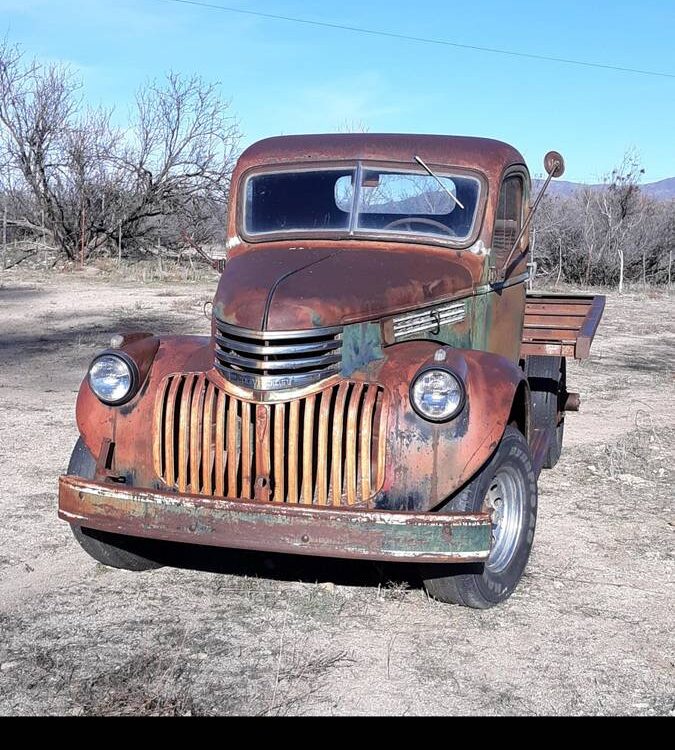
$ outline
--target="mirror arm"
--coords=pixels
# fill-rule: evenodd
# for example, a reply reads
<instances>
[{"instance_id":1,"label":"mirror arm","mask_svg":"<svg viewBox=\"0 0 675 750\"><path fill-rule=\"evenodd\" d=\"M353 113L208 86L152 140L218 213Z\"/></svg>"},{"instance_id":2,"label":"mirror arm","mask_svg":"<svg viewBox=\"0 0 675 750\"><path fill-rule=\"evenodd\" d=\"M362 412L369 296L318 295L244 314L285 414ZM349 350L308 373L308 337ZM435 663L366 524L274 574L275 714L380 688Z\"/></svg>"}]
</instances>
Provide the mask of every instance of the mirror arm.
<instances>
[{"instance_id":1,"label":"mirror arm","mask_svg":"<svg viewBox=\"0 0 675 750\"><path fill-rule=\"evenodd\" d=\"M558 160L552 163L552 167L548 173L547 177L538 194L527 216L519 233L507 258L503 266L504 268L508 268L508 266L514 253L528 228L549 185L554 176L558 176L561 173L557 172L562 165Z\"/></svg>"}]
</instances>

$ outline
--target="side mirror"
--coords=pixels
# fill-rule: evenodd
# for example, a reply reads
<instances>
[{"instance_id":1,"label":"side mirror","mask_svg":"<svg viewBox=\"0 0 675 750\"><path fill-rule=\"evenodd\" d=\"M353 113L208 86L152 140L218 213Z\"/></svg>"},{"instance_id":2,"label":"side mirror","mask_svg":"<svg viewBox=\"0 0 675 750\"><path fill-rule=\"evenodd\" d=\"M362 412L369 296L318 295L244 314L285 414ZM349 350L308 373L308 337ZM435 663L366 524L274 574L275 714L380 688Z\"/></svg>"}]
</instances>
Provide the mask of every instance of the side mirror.
<instances>
[{"instance_id":1,"label":"side mirror","mask_svg":"<svg viewBox=\"0 0 675 750\"><path fill-rule=\"evenodd\" d=\"M564 160L561 154L555 151L549 151L544 158L544 168L547 174L554 178L559 178L564 174L565 168Z\"/></svg>"},{"instance_id":2,"label":"side mirror","mask_svg":"<svg viewBox=\"0 0 675 750\"><path fill-rule=\"evenodd\" d=\"M564 160L561 154L555 151L549 151L544 158L544 167L548 175L528 213L526 218L503 267L506 270L514 253L519 247L524 251L523 241L528 227L552 179L563 175L565 168Z\"/></svg>"}]
</instances>

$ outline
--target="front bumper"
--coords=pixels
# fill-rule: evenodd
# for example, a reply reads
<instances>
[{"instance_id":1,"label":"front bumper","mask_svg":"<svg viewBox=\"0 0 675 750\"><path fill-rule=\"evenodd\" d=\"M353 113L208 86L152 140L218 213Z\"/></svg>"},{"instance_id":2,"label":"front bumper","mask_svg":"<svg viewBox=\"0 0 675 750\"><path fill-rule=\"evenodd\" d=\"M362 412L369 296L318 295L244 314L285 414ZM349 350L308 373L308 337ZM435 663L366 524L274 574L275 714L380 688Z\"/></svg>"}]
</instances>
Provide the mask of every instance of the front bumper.
<instances>
[{"instance_id":1,"label":"front bumper","mask_svg":"<svg viewBox=\"0 0 675 750\"><path fill-rule=\"evenodd\" d=\"M454 513L450 514L369 511L297 505L245 502L194 495L180 495L164 492L96 482L72 476L60 476L59 481L59 517L72 524L127 535L223 547L344 558L437 563L482 561L488 557L491 543L491 524L489 514Z\"/></svg>"}]
</instances>

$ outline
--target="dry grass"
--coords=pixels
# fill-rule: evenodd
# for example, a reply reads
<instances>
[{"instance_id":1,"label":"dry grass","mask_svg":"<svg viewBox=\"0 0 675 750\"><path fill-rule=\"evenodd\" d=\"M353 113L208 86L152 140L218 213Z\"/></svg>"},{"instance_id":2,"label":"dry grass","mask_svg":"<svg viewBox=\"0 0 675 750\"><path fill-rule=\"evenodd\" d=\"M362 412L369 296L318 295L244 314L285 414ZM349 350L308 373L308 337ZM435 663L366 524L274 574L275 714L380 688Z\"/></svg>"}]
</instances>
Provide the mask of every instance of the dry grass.
<instances>
[{"instance_id":1,"label":"dry grass","mask_svg":"<svg viewBox=\"0 0 675 750\"><path fill-rule=\"evenodd\" d=\"M75 684L72 693L72 701L77 707L73 712L79 715L92 716L182 716L197 715L201 713L191 696L192 680L183 662L158 653L149 653L140 657L134 658L110 672L102 672L94 677Z\"/></svg>"},{"instance_id":2,"label":"dry grass","mask_svg":"<svg viewBox=\"0 0 675 750\"><path fill-rule=\"evenodd\" d=\"M328 705L330 701L327 688L334 671L348 667L356 662L346 650L332 649L325 651L314 649L306 650L306 643L299 647L296 641L290 648L290 653L284 653L285 642L282 636L278 657L278 665L271 699L266 706L265 695L259 696L259 702L264 706L257 715L272 715L277 716L301 713L307 700L318 701Z\"/></svg>"},{"instance_id":3,"label":"dry grass","mask_svg":"<svg viewBox=\"0 0 675 750\"><path fill-rule=\"evenodd\" d=\"M672 476L672 458L675 453L675 428L655 425L653 418L647 412L640 410L635 415L635 428L612 442L601 444L593 451L593 462L587 465L587 469L592 475L630 484L649 482L657 484L669 484Z\"/></svg>"},{"instance_id":4,"label":"dry grass","mask_svg":"<svg viewBox=\"0 0 675 750\"><path fill-rule=\"evenodd\" d=\"M121 281L139 282L144 284L153 283L179 282L186 283L201 282L218 279L218 273L207 265L205 261L201 259L184 261L178 261L158 258L150 260L142 260L134 262L123 261L121 265L114 259L99 259L88 264L89 268L96 269L101 277L112 282Z\"/></svg>"},{"instance_id":5,"label":"dry grass","mask_svg":"<svg viewBox=\"0 0 675 750\"><path fill-rule=\"evenodd\" d=\"M569 366L570 387L582 393L582 412L569 416L561 464L540 476L540 510L533 554L523 581L508 603L480 613L427 600L417 581L399 568L231 551L203 550L175 567L139 574L102 568L84 555L55 511L55 488L78 432L73 416L76 393L88 361L115 330L132 328L178 333L209 333L199 302L212 294L215 284L117 282L87 271L59 276L10 274L2 280L2 336L8 352L0 369L0 465L6 481L0 500L0 714L175 715L437 714L594 713L668 714L673 711L672 630L673 554L672 489L675 437L669 347L673 341L673 295L610 297L590 361Z\"/></svg>"}]
</instances>

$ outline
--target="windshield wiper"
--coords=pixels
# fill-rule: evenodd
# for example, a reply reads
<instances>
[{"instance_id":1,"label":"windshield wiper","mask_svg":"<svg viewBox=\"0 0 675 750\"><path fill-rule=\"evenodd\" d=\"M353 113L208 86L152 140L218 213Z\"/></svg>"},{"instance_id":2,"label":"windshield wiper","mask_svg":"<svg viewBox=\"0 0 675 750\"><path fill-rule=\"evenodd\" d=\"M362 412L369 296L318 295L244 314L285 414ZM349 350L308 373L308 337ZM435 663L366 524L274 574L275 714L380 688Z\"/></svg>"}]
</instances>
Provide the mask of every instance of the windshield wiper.
<instances>
[{"instance_id":1,"label":"windshield wiper","mask_svg":"<svg viewBox=\"0 0 675 750\"><path fill-rule=\"evenodd\" d=\"M458 206L462 209L464 209L464 206L459 200L444 184L441 180L430 168L419 156L415 155L414 157L415 161L423 167L427 171L430 176L434 178L443 189Z\"/></svg>"}]
</instances>

